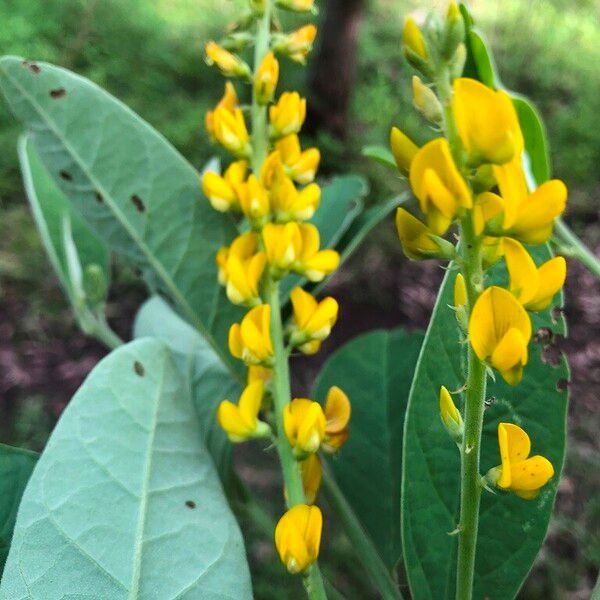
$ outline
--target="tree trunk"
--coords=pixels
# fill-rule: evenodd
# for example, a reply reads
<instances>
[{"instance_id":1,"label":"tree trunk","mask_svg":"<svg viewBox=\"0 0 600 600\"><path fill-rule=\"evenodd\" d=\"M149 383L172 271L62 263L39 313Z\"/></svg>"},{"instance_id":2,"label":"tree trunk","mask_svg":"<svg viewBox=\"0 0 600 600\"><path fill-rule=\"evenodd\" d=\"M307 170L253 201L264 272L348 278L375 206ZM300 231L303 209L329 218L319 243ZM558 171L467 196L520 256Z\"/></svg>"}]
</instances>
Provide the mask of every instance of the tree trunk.
<instances>
[{"instance_id":1,"label":"tree trunk","mask_svg":"<svg viewBox=\"0 0 600 600\"><path fill-rule=\"evenodd\" d=\"M321 26L320 37L321 42L312 65L310 80L311 99L307 125L308 132L326 131L338 139L344 139L347 131L348 113L355 73L357 40L366 0L327 0L325 17Z\"/></svg>"}]
</instances>

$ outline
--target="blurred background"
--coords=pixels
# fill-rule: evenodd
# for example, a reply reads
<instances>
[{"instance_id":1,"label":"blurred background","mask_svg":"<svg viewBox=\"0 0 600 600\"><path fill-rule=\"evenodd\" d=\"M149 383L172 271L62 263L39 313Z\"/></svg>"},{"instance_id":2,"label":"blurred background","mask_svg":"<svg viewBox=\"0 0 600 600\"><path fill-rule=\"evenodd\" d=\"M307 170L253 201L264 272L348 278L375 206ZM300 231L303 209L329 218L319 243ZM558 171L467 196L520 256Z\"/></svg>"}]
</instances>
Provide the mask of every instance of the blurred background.
<instances>
[{"instance_id":1,"label":"blurred background","mask_svg":"<svg viewBox=\"0 0 600 600\"><path fill-rule=\"evenodd\" d=\"M63 0L57 2L0 0L0 52L61 65L88 77L124 101L161 132L198 168L216 152L207 142L202 125L204 112L222 96L222 79L202 62L205 41L219 38L226 24L234 20L244 0ZM103 347L79 334L58 284L50 271L24 197L15 148L19 129L4 106L0 109L0 441L40 451L62 409L95 363L106 353ZM492 45L501 78L507 87L527 95L537 104L547 125L555 177L563 178L571 189L567 221L597 253L600 249L600 0L484 0L471 2L476 22ZM286 63L282 89L294 87L308 95L310 110L306 131L322 149L324 174L355 171L366 175L372 187L368 202L379 202L402 190L404 185L390 172L360 156L363 145L386 144L391 125L398 125L421 143L432 134L411 107L410 70L400 55L403 18L410 12L420 17L433 7L445 10L446 2L395 0L321 0L319 40L308 70ZM570 336L562 345L572 365L568 458L549 535L520 599L588 599L600 564L600 413L597 402L600 379L600 283L576 264L570 263L566 297ZM436 264L411 264L402 257L390 218L331 282L331 290L343 306L340 321L320 358L299 361L295 370L297 387L306 388L328 352L357 333L378 327L425 328L443 272ZM282 585L288 579L273 557L272 543L245 526L258 600L302 597ZM129 339L132 319L146 292L123 267L117 268L108 313L117 332ZM353 554L341 535L325 552L325 567L347 598L376 598L350 563ZM279 487L274 475L257 482L277 501Z\"/></svg>"}]
</instances>

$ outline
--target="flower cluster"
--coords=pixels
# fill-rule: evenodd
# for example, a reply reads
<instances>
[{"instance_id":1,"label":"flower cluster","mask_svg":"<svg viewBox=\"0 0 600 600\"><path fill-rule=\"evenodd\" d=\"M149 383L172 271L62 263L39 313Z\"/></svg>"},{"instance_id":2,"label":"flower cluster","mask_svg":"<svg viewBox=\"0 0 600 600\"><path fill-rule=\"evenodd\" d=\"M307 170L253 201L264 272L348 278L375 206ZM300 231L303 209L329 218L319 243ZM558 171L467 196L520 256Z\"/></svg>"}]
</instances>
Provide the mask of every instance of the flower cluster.
<instances>
[{"instance_id":1,"label":"flower cluster","mask_svg":"<svg viewBox=\"0 0 600 600\"><path fill-rule=\"evenodd\" d=\"M408 179L422 214L418 217L399 207L396 218L397 229L405 255L416 260L434 258L452 260L459 271L455 281L455 307L457 319L467 336L472 352L490 369L495 369L510 386L519 385L528 357L528 347L532 333L530 313L547 309L565 282L566 266L564 258L556 257L537 265L527 247L545 244L552 235L554 220L564 211L567 195L565 184L558 180L548 181L531 190L524 166L525 145L517 113L510 96L504 91L491 89L478 81L461 76L465 59L464 22L456 5L451 3L445 23L421 28L410 17L406 22L404 32L404 55L425 79L414 76L413 85L415 107L446 136L433 139L420 148L396 127L392 129L390 139L392 151L400 173ZM529 437L515 425L500 424L499 434L502 462L494 483L529 499L554 475L550 463L540 457L529 458ZM440 403L442 421L452 437L460 443L463 429L462 419L445 387L441 387ZM487 285L487 269L502 260L508 277L508 286ZM450 241L448 235L456 224L458 245ZM514 471L518 460L520 472ZM525 478L530 487L523 487Z\"/></svg>"},{"instance_id":2,"label":"flower cluster","mask_svg":"<svg viewBox=\"0 0 600 600\"><path fill-rule=\"evenodd\" d=\"M351 409L347 396L337 386L330 389L324 406L307 398L290 399L287 359L294 349L305 354L315 354L337 320L338 304L332 296L319 300L299 286L291 290L292 318L288 326L283 327L278 282L292 273L313 282L321 281L339 266L339 254L333 250L320 248L319 230L309 221L319 206L322 191L314 181L321 158L318 148L302 149L298 135L306 117L306 100L294 91L276 96L281 56L303 64L315 38L316 28L310 24L288 34L271 32L275 6L294 12L312 12L313 0L255 0L250 3L254 26L255 62L253 70L229 44L207 43L206 62L217 67L226 77L240 79L251 88L252 106L248 115L231 80L226 82L223 98L205 117L210 138L233 155L233 160L222 174L206 172L202 181L203 192L215 210L239 215L240 234L217 254L218 279L232 303L250 308L241 321L232 325L229 332L229 350L248 367L248 382L237 404L224 400L218 408L217 421L233 443L262 437L272 439L278 449L284 473L286 497L289 509L276 526L275 543L282 561L291 573L305 572L318 557L323 520L319 508L313 505L321 483L322 467L318 451L335 452L346 441ZM304 492L289 479L288 458L293 462L291 478L300 481Z\"/></svg>"}]
</instances>

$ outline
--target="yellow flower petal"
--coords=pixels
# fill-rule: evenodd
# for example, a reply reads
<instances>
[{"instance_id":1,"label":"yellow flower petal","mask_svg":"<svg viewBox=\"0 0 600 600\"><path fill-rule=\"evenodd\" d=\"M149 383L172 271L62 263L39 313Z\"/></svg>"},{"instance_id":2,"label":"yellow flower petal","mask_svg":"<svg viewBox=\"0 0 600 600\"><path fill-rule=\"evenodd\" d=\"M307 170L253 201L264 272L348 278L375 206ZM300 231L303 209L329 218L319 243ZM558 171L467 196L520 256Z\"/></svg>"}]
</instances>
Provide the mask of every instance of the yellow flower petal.
<instances>
[{"instance_id":1,"label":"yellow flower petal","mask_svg":"<svg viewBox=\"0 0 600 600\"><path fill-rule=\"evenodd\" d=\"M515 327L511 327L501 339L495 348L490 358L490 364L500 372L505 381L511 385L515 385L519 383L522 377L523 366L527 364L528 356L527 343L521 331Z\"/></svg>"},{"instance_id":2,"label":"yellow flower petal","mask_svg":"<svg viewBox=\"0 0 600 600\"><path fill-rule=\"evenodd\" d=\"M439 399L440 416L446 427L453 427L459 425L462 421L460 414L454 403L450 394L445 386L441 386L440 390Z\"/></svg>"},{"instance_id":3,"label":"yellow flower petal","mask_svg":"<svg viewBox=\"0 0 600 600\"><path fill-rule=\"evenodd\" d=\"M418 26L412 17L407 17L405 21L403 32L403 44L409 49L424 60L428 59L428 55L424 39Z\"/></svg>"},{"instance_id":4,"label":"yellow flower petal","mask_svg":"<svg viewBox=\"0 0 600 600\"><path fill-rule=\"evenodd\" d=\"M300 467L303 486L305 496L307 504L313 504L320 488L322 477L322 465L318 454L311 454L310 456L301 462Z\"/></svg>"},{"instance_id":5,"label":"yellow flower petal","mask_svg":"<svg viewBox=\"0 0 600 600\"><path fill-rule=\"evenodd\" d=\"M535 297L539 288L539 279L538 270L533 260L525 248L517 241L510 238L505 238L503 245L505 261L510 280L509 288L512 294L525 306Z\"/></svg>"},{"instance_id":6,"label":"yellow flower petal","mask_svg":"<svg viewBox=\"0 0 600 600\"><path fill-rule=\"evenodd\" d=\"M328 435L339 433L347 428L351 415L351 405L347 395L343 391L342 389L336 386L332 386L328 392L325 405L326 431Z\"/></svg>"},{"instance_id":7,"label":"yellow flower petal","mask_svg":"<svg viewBox=\"0 0 600 600\"><path fill-rule=\"evenodd\" d=\"M537 292L533 298L525 305L528 310L535 311L540 311L546 309L563 286L566 278L566 260L562 257L554 257L540 266L538 270L539 280L539 286Z\"/></svg>"},{"instance_id":8,"label":"yellow flower petal","mask_svg":"<svg viewBox=\"0 0 600 600\"><path fill-rule=\"evenodd\" d=\"M455 280L454 291L454 304L455 308L467 306L466 305L468 301L466 287L464 278L462 274L458 273Z\"/></svg>"},{"instance_id":9,"label":"yellow flower petal","mask_svg":"<svg viewBox=\"0 0 600 600\"><path fill-rule=\"evenodd\" d=\"M319 403L304 398L295 399L284 408L284 429L289 442L297 454L309 454L317 451L325 435L325 417L322 409Z\"/></svg>"},{"instance_id":10,"label":"yellow flower petal","mask_svg":"<svg viewBox=\"0 0 600 600\"><path fill-rule=\"evenodd\" d=\"M511 487L515 493L522 492L536 492L548 482L554 476L554 470L552 465L549 460L542 456L537 455L518 463L511 464Z\"/></svg>"},{"instance_id":11,"label":"yellow flower petal","mask_svg":"<svg viewBox=\"0 0 600 600\"><path fill-rule=\"evenodd\" d=\"M392 152L398 168L401 173L406 176L408 175L412 161L418 150L418 146L397 127L392 127L390 134L390 144Z\"/></svg>"}]
</instances>

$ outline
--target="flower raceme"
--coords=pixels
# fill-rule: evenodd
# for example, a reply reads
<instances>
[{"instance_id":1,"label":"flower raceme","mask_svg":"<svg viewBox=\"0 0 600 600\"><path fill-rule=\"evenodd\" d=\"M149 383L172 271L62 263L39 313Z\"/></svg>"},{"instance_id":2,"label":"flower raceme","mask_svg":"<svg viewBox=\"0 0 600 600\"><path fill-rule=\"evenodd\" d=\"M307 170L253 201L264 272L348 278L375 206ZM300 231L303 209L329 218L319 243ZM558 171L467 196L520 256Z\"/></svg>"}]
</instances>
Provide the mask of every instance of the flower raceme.
<instances>
[{"instance_id":1,"label":"flower raceme","mask_svg":"<svg viewBox=\"0 0 600 600\"><path fill-rule=\"evenodd\" d=\"M290 271L306 276L311 281L320 281L328 274L334 271L339 263L339 254L333 250L319 250L320 239L318 230L313 224L290 222L285 224L277 224L269 223L263 228L262 235L268 262L276 276L280 277Z\"/></svg>"},{"instance_id":2,"label":"flower raceme","mask_svg":"<svg viewBox=\"0 0 600 600\"><path fill-rule=\"evenodd\" d=\"M228 400L221 401L217 413L217 419L221 428L225 431L232 442L241 442L248 439L269 436L271 432L268 424L258 420L258 414L260 410L264 391L264 383L259 380L248 385L244 390L237 406Z\"/></svg>"},{"instance_id":3,"label":"flower raceme","mask_svg":"<svg viewBox=\"0 0 600 600\"><path fill-rule=\"evenodd\" d=\"M338 386L332 386L328 392L325 403L324 413L326 421L325 426L325 434L322 446L323 450L330 453L335 453L344 445L348 438L348 425L351 415L351 405L347 395Z\"/></svg>"},{"instance_id":4,"label":"flower raceme","mask_svg":"<svg viewBox=\"0 0 600 600\"><path fill-rule=\"evenodd\" d=\"M530 457L531 443L529 436L521 427L510 423L500 423L498 427L498 439L501 461L501 465L490 470L485 478L502 490L511 491L520 497L527 500L534 499L554 475L554 468L550 461L545 457L538 455Z\"/></svg>"},{"instance_id":5,"label":"flower raceme","mask_svg":"<svg viewBox=\"0 0 600 600\"><path fill-rule=\"evenodd\" d=\"M333 297L327 297L319 302L309 293L304 291L301 287L297 287L292 290L290 296L293 308L293 317L294 323L290 335L290 343L296 346L305 354L315 354L320 348L321 342L328 337L337 319L338 313L338 303Z\"/></svg>"},{"instance_id":6,"label":"flower raceme","mask_svg":"<svg viewBox=\"0 0 600 600\"><path fill-rule=\"evenodd\" d=\"M563 286L566 276L566 261L562 256L555 257L537 267L526 249L517 241L510 238L505 238L503 244L504 255L510 280L509 289L521 304L530 311L538 311L546 309L550 304L555 295Z\"/></svg>"},{"instance_id":7,"label":"flower raceme","mask_svg":"<svg viewBox=\"0 0 600 600\"><path fill-rule=\"evenodd\" d=\"M273 349L270 332L270 319L271 307L267 304L261 304L251 309L244 317L240 323L234 323L229 330L229 349L233 356L242 360L249 365L257 365L270 366L273 355Z\"/></svg>"},{"instance_id":8,"label":"flower raceme","mask_svg":"<svg viewBox=\"0 0 600 600\"><path fill-rule=\"evenodd\" d=\"M317 451L319 448L325 436L326 420L323 410L320 404L309 399L301 398L296 398L286 406L284 412L284 427L287 438L294 451L295 455L299 457L304 457Z\"/></svg>"},{"instance_id":9,"label":"flower raceme","mask_svg":"<svg viewBox=\"0 0 600 600\"><path fill-rule=\"evenodd\" d=\"M506 382L512 385L518 384L522 377L522 371L528 360L528 345L532 331L531 321L524 308L509 291L497 286L493 286L488 288L479 296L471 313L468 330L470 343L475 353L480 360L487 360L493 368L498 370Z\"/></svg>"},{"instance_id":10,"label":"flower raceme","mask_svg":"<svg viewBox=\"0 0 600 600\"><path fill-rule=\"evenodd\" d=\"M275 529L275 543L280 559L290 573L295 574L303 572L318 558L322 531L322 514L319 507L300 504L289 509L280 519Z\"/></svg>"}]
</instances>

